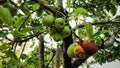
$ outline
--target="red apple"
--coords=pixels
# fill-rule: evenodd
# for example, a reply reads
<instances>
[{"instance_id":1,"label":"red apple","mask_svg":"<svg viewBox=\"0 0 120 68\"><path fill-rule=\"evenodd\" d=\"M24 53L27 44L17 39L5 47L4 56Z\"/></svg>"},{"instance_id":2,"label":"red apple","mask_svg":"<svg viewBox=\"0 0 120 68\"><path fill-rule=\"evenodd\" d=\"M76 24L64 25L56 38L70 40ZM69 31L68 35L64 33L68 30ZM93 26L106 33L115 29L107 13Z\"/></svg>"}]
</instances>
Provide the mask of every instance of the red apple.
<instances>
[{"instance_id":1,"label":"red apple","mask_svg":"<svg viewBox=\"0 0 120 68\"><path fill-rule=\"evenodd\" d=\"M82 45L83 41L78 39L76 42L78 45Z\"/></svg>"},{"instance_id":2,"label":"red apple","mask_svg":"<svg viewBox=\"0 0 120 68\"><path fill-rule=\"evenodd\" d=\"M88 40L84 40L82 44L82 46L88 55L90 56L97 52L98 50L98 48L95 43L91 41L89 42Z\"/></svg>"}]
</instances>

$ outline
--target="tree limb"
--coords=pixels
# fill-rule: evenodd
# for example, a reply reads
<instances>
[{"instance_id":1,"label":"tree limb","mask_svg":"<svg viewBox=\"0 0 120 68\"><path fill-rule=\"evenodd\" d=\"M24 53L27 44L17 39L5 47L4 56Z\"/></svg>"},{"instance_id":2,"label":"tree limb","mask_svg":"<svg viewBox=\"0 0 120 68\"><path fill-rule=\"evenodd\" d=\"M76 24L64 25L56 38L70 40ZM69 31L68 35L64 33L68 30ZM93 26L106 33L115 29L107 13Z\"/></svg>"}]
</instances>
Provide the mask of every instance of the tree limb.
<instances>
[{"instance_id":1,"label":"tree limb","mask_svg":"<svg viewBox=\"0 0 120 68\"><path fill-rule=\"evenodd\" d=\"M38 1L39 0L35 0L33 1L39 3L39 5L43 7L45 9L51 11L54 15L58 15L62 17L66 17L65 18L67 17L61 12L45 4L40 0Z\"/></svg>"},{"instance_id":2,"label":"tree limb","mask_svg":"<svg viewBox=\"0 0 120 68\"><path fill-rule=\"evenodd\" d=\"M48 66L53 59L56 53L56 51L54 50L52 50L53 54L49 62L46 66L46 68L48 68Z\"/></svg>"},{"instance_id":3,"label":"tree limb","mask_svg":"<svg viewBox=\"0 0 120 68\"><path fill-rule=\"evenodd\" d=\"M39 9L32 11L25 19L20 25L18 29L20 32L21 29L24 25L27 20L28 20L32 13L33 13L38 10Z\"/></svg>"},{"instance_id":4,"label":"tree limb","mask_svg":"<svg viewBox=\"0 0 120 68\"><path fill-rule=\"evenodd\" d=\"M85 59L75 59L72 64L72 68L78 68L83 62L87 60L87 58Z\"/></svg>"},{"instance_id":5,"label":"tree limb","mask_svg":"<svg viewBox=\"0 0 120 68\"><path fill-rule=\"evenodd\" d=\"M72 34L71 32L70 36L67 37L63 39L63 68L72 68L71 58L67 55L67 50L69 46L69 45L73 43Z\"/></svg>"},{"instance_id":6,"label":"tree limb","mask_svg":"<svg viewBox=\"0 0 120 68\"><path fill-rule=\"evenodd\" d=\"M40 64L40 68L44 68L45 67L44 64L44 43L43 36L39 35L38 37L39 41L39 56Z\"/></svg>"},{"instance_id":7,"label":"tree limb","mask_svg":"<svg viewBox=\"0 0 120 68\"><path fill-rule=\"evenodd\" d=\"M20 60L24 51L26 43L28 42L26 41L23 46L23 48L20 54L19 60Z\"/></svg>"},{"instance_id":8,"label":"tree limb","mask_svg":"<svg viewBox=\"0 0 120 68\"><path fill-rule=\"evenodd\" d=\"M104 22L99 22L89 23L92 25L100 25L113 24L120 24L120 21L108 21ZM85 24L82 24L77 27L77 28L84 27ZM74 29L76 29L75 27Z\"/></svg>"}]
</instances>

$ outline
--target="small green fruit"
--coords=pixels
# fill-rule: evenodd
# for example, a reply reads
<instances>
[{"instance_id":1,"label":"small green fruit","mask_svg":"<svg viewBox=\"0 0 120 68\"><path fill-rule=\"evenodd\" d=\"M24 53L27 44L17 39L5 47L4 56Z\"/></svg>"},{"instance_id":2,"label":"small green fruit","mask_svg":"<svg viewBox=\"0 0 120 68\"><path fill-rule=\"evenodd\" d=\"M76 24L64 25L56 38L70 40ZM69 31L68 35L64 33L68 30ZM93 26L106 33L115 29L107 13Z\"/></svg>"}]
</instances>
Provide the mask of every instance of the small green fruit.
<instances>
[{"instance_id":1,"label":"small green fruit","mask_svg":"<svg viewBox=\"0 0 120 68\"><path fill-rule=\"evenodd\" d=\"M63 37L64 38L69 36L71 32L70 28L67 26L65 26L62 31L61 33Z\"/></svg>"},{"instance_id":2,"label":"small green fruit","mask_svg":"<svg viewBox=\"0 0 120 68\"><path fill-rule=\"evenodd\" d=\"M51 26L49 30L49 32L50 36L51 36L57 32L57 29L53 26Z\"/></svg>"},{"instance_id":3,"label":"small green fruit","mask_svg":"<svg viewBox=\"0 0 120 68\"><path fill-rule=\"evenodd\" d=\"M62 18L59 18L55 19L55 26L59 31L64 28L65 22L66 21Z\"/></svg>"},{"instance_id":4,"label":"small green fruit","mask_svg":"<svg viewBox=\"0 0 120 68\"><path fill-rule=\"evenodd\" d=\"M72 58L75 58L76 57L74 53L74 49L76 45L75 43L74 43L70 45L67 50L67 55Z\"/></svg>"},{"instance_id":5,"label":"small green fruit","mask_svg":"<svg viewBox=\"0 0 120 68\"><path fill-rule=\"evenodd\" d=\"M43 25L48 26L52 26L54 22L54 17L52 15L48 15L44 17L43 20Z\"/></svg>"},{"instance_id":6,"label":"small green fruit","mask_svg":"<svg viewBox=\"0 0 120 68\"><path fill-rule=\"evenodd\" d=\"M52 36L54 40L58 42L59 41L63 38L62 37L61 33L57 32Z\"/></svg>"}]
</instances>

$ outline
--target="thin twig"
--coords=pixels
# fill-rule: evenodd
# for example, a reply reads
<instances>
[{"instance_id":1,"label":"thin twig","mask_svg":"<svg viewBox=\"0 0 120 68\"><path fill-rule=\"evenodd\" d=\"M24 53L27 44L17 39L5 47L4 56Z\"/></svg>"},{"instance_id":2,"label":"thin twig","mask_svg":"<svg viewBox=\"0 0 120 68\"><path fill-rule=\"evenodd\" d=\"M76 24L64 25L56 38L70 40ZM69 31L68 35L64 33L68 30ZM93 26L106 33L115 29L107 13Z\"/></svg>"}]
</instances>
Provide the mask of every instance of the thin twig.
<instances>
[{"instance_id":1,"label":"thin twig","mask_svg":"<svg viewBox=\"0 0 120 68\"><path fill-rule=\"evenodd\" d=\"M19 41L17 41L21 43L27 41L32 38L35 37L36 37L44 32L37 32L31 35L27 35L29 36L23 37L25 38Z\"/></svg>"},{"instance_id":2,"label":"thin twig","mask_svg":"<svg viewBox=\"0 0 120 68\"><path fill-rule=\"evenodd\" d=\"M46 67L47 68L48 68L48 67L50 63L53 59L56 53L56 51L55 50L51 51L53 52L53 54L49 62Z\"/></svg>"},{"instance_id":3,"label":"thin twig","mask_svg":"<svg viewBox=\"0 0 120 68\"><path fill-rule=\"evenodd\" d=\"M89 23L92 25L100 25L113 24L120 24L120 21L109 21L105 22L99 22ZM85 24L82 24L77 27L77 28L84 27ZM74 28L72 29L77 29L75 28Z\"/></svg>"},{"instance_id":4,"label":"thin twig","mask_svg":"<svg viewBox=\"0 0 120 68\"><path fill-rule=\"evenodd\" d=\"M15 53L17 45L17 41L14 45L13 49L14 53Z\"/></svg>"},{"instance_id":5,"label":"thin twig","mask_svg":"<svg viewBox=\"0 0 120 68\"><path fill-rule=\"evenodd\" d=\"M19 6L11 0L9 0L11 4L12 4L17 8L19 8Z\"/></svg>"},{"instance_id":6,"label":"thin twig","mask_svg":"<svg viewBox=\"0 0 120 68\"><path fill-rule=\"evenodd\" d=\"M20 55L19 59L20 61L20 57L21 58L25 48L25 46L27 42L28 41L26 41L23 46L23 48Z\"/></svg>"},{"instance_id":7,"label":"thin twig","mask_svg":"<svg viewBox=\"0 0 120 68\"><path fill-rule=\"evenodd\" d=\"M36 1L35 0L33 1L39 3L39 5L40 5L47 10L51 11L52 13L56 15L60 15L62 17L66 18L66 16L61 12L45 4L41 1L42 0Z\"/></svg>"},{"instance_id":8,"label":"thin twig","mask_svg":"<svg viewBox=\"0 0 120 68\"><path fill-rule=\"evenodd\" d=\"M33 13L38 10L39 9L32 11L25 19L21 24L18 29L20 31L23 26L24 26L26 21L28 20L32 13Z\"/></svg>"},{"instance_id":9,"label":"thin twig","mask_svg":"<svg viewBox=\"0 0 120 68\"><path fill-rule=\"evenodd\" d=\"M24 2L19 6L22 7L23 7L24 3L25 5L26 0L24 0Z\"/></svg>"}]
</instances>

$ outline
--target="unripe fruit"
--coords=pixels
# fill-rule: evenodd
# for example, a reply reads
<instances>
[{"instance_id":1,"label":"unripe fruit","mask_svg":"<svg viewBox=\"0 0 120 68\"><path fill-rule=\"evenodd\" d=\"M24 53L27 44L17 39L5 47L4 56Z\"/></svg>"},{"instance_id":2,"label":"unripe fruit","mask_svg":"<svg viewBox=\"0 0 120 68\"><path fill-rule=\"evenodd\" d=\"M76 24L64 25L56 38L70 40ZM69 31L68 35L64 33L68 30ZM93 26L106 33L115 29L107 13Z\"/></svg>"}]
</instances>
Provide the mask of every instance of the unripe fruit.
<instances>
[{"instance_id":1,"label":"unripe fruit","mask_svg":"<svg viewBox=\"0 0 120 68\"><path fill-rule=\"evenodd\" d=\"M62 40L62 36L61 33L57 32L52 36L54 40L58 42L58 41Z\"/></svg>"},{"instance_id":2,"label":"unripe fruit","mask_svg":"<svg viewBox=\"0 0 120 68\"><path fill-rule=\"evenodd\" d=\"M51 26L49 30L49 32L50 36L51 36L57 32L57 29L53 26Z\"/></svg>"},{"instance_id":3,"label":"unripe fruit","mask_svg":"<svg viewBox=\"0 0 120 68\"><path fill-rule=\"evenodd\" d=\"M53 25L54 21L54 17L52 15L48 15L44 17L43 20L43 25L48 26L49 26L49 27Z\"/></svg>"},{"instance_id":4,"label":"unripe fruit","mask_svg":"<svg viewBox=\"0 0 120 68\"><path fill-rule=\"evenodd\" d=\"M71 32L70 28L67 26L65 26L61 32L61 33L63 37L64 38L69 36Z\"/></svg>"},{"instance_id":5,"label":"unripe fruit","mask_svg":"<svg viewBox=\"0 0 120 68\"><path fill-rule=\"evenodd\" d=\"M62 30L65 24L65 20L62 18L59 18L55 19L55 26L59 31Z\"/></svg>"},{"instance_id":6,"label":"unripe fruit","mask_svg":"<svg viewBox=\"0 0 120 68\"><path fill-rule=\"evenodd\" d=\"M75 43L74 43L70 45L67 50L67 55L72 58L75 58L76 57L74 53L74 49L76 45Z\"/></svg>"},{"instance_id":7,"label":"unripe fruit","mask_svg":"<svg viewBox=\"0 0 120 68\"><path fill-rule=\"evenodd\" d=\"M96 46L94 42L90 41L90 43L88 40L84 40L82 46L88 55L90 56L97 52L98 51L98 47Z\"/></svg>"},{"instance_id":8,"label":"unripe fruit","mask_svg":"<svg viewBox=\"0 0 120 68\"><path fill-rule=\"evenodd\" d=\"M78 57L80 59L85 59L86 58L86 54L84 50L80 45L76 45L74 49L74 53L76 57Z\"/></svg>"}]
</instances>

